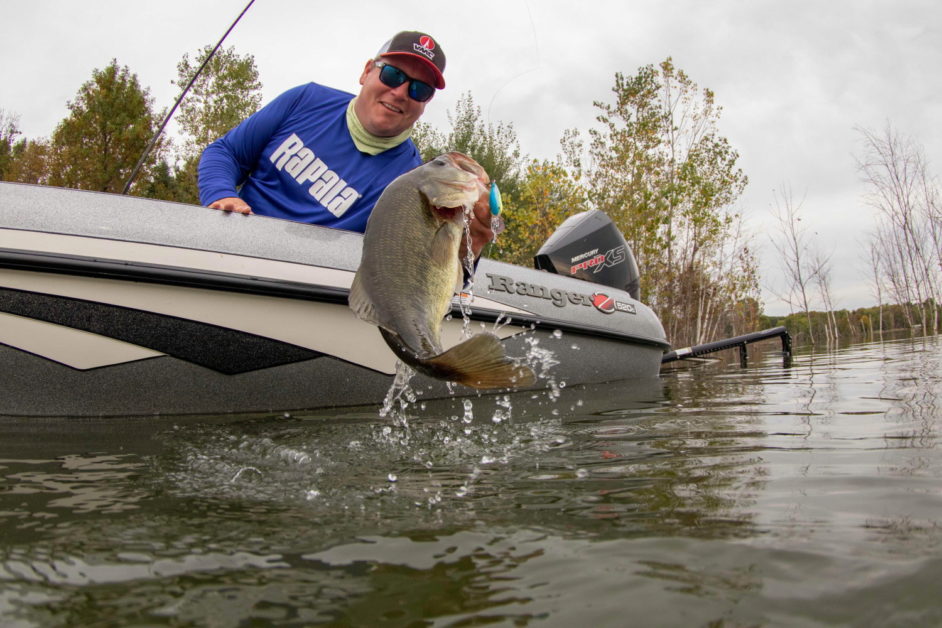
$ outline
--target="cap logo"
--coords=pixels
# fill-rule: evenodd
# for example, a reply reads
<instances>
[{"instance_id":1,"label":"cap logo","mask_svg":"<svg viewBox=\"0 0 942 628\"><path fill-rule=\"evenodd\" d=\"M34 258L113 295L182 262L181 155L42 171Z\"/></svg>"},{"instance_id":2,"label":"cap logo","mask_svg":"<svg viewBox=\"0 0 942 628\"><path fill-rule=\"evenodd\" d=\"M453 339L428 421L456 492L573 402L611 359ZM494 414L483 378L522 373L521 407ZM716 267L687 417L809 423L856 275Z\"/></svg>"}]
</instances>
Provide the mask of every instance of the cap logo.
<instances>
[{"instance_id":1,"label":"cap logo","mask_svg":"<svg viewBox=\"0 0 942 628\"><path fill-rule=\"evenodd\" d=\"M419 45L431 51L435 49L435 43L432 38L426 35L424 35L419 38Z\"/></svg>"},{"instance_id":2,"label":"cap logo","mask_svg":"<svg viewBox=\"0 0 942 628\"><path fill-rule=\"evenodd\" d=\"M435 53L429 48L425 47L418 43L415 43L413 46L415 52L429 59L430 61L434 59Z\"/></svg>"}]
</instances>

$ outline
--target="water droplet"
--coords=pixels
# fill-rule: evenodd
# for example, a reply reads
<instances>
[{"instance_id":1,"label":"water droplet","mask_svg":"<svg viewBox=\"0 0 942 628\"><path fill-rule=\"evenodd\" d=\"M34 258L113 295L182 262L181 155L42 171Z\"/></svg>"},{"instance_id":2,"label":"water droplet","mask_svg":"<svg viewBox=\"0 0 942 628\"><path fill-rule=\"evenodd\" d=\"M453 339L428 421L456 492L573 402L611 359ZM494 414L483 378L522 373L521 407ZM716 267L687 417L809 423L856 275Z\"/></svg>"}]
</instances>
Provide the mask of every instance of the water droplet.
<instances>
[{"instance_id":1,"label":"water droplet","mask_svg":"<svg viewBox=\"0 0 942 628\"><path fill-rule=\"evenodd\" d=\"M387 480L392 483L394 483L398 481L398 479L397 475L393 473L389 473L387 476Z\"/></svg>"}]
</instances>

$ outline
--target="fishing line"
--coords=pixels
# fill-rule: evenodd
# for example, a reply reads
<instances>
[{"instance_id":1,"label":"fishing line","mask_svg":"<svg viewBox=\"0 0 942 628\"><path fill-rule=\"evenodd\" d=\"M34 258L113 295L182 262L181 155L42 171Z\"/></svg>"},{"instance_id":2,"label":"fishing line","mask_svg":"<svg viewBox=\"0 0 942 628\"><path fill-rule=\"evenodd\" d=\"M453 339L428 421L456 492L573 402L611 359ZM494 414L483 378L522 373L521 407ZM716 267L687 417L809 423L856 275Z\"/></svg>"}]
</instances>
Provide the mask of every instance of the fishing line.
<instances>
[{"instance_id":1,"label":"fishing line","mask_svg":"<svg viewBox=\"0 0 942 628\"><path fill-rule=\"evenodd\" d=\"M503 85L496 90L489 103L487 111L487 121L491 122L491 116L490 114L494 101L500 92L507 86L521 77L537 70L541 67L542 63L535 26L529 4L526 0L523 1L527 11L533 37L533 44L536 54L536 63L534 67L525 70L517 74L505 81Z\"/></svg>"},{"instance_id":2,"label":"fishing line","mask_svg":"<svg viewBox=\"0 0 942 628\"><path fill-rule=\"evenodd\" d=\"M128 179L122 194L127 195L133 182L151 151L177 108L194 83L203 70L219 49L224 41L237 24L252 5L255 0L250 0L242 11L226 31L213 49L206 57L194 74L187 85L181 92L173 106L165 117L161 125L140 158Z\"/></svg>"}]
</instances>

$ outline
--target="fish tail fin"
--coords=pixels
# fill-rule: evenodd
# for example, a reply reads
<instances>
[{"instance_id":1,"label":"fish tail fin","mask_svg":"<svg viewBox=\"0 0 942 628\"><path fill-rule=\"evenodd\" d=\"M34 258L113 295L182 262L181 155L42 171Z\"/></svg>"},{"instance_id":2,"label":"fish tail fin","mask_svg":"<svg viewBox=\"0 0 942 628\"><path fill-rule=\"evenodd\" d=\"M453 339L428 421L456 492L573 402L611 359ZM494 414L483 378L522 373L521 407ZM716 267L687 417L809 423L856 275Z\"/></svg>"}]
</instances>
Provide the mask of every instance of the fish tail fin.
<instances>
[{"instance_id":1,"label":"fish tail fin","mask_svg":"<svg viewBox=\"0 0 942 628\"><path fill-rule=\"evenodd\" d=\"M480 389L517 388L529 386L535 383L536 377L532 369L525 365L518 364L506 355L499 338L491 332L480 333L440 354L424 361L426 366L439 377L460 383L467 386Z\"/></svg>"}]
</instances>

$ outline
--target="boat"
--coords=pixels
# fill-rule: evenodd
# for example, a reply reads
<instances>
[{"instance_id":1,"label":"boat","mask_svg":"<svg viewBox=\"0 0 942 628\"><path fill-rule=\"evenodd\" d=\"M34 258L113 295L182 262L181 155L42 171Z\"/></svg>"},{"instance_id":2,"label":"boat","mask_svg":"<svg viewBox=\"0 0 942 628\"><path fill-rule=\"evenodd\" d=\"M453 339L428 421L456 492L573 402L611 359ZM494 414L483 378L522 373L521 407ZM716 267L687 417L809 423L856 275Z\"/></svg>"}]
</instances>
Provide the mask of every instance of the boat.
<instances>
[{"instance_id":1,"label":"boat","mask_svg":"<svg viewBox=\"0 0 942 628\"><path fill-rule=\"evenodd\" d=\"M287 412L383 403L397 373L397 360L375 327L356 319L346 300L361 257L362 234L253 215L232 214L192 205L121 195L15 183L0 184L0 417L80 417L198 415ZM481 258L468 291L456 296L442 335L446 347L481 328L499 334L508 355L530 363L539 375L534 390L656 377L669 344L656 314L637 299L637 270L627 246L582 233L597 223L613 233L603 214L590 212L565 222L540 251L534 269ZM483 393L416 374L409 384L420 399L438 399ZM635 274L611 286L594 280L622 265Z\"/></svg>"}]
</instances>

